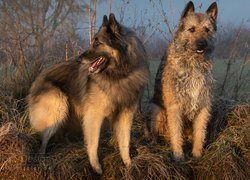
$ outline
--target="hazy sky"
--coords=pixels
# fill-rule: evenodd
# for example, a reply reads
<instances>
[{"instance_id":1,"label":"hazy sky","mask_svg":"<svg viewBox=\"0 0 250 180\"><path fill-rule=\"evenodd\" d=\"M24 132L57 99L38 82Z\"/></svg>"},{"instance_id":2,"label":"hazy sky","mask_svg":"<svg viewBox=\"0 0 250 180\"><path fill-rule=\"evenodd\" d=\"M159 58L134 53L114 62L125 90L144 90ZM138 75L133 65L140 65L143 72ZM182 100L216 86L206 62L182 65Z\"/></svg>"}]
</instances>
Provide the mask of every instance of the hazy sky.
<instances>
[{"instance_id":1,"label":"hazy sky","mask_svg":"<svg viewBox=\"0 0 250 180\"><path fill-rule=\"evenodd\" d=\"M245 22L247 26L250 26L250 0L217 0L219 12L218 15L218 24L235 24L237 25L241 23L243 19L249 22ZM129 0L129 4L126 5L123 24L129 26L133 22L128 22L134 18L134 16L138 16L140 19L142 13L145 20L150 19L157 21L162 21L159 11L160 7L158 1L159 0L151 0L157 4L157 6L153 7L153 3L148 0ZM162 0L163 4L164 11L166 12L167 16L171 22L174 20L174 23L178 22L180 15L186 4L189 0ZM97 15L98 23L100 23L103 15L109 13L109 0L104 3L98 4ZM197 12L204 12L212 2L216 0L193 0ZM120 15L120 11L122 4L123 0L113 0L112 9L113 12L116 16L119 21Z\"/></svg>"}]
</instances>

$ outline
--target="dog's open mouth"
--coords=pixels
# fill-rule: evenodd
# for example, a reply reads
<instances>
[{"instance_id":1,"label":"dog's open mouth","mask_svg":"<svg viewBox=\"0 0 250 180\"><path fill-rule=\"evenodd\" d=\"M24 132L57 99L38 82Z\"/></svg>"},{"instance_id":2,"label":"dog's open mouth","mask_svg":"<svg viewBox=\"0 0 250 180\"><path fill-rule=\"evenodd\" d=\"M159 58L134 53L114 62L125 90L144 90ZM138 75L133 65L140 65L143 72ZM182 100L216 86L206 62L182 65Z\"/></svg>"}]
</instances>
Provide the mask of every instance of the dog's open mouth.
<instances>
[{"instance_id":1,"label":"dog's open mouth","mask_svg":"<svg viewBox=\"0 0 250 180\"><path fill-rule=\"evenodd\" d=\"M90 66L88 70L88 71L92 73L99 69L100 66L105 62L105 58L103 57L99 57L93 61Z\"/></svg>"},{"instance_id":2,"label":"dog's open mouth","mask_svg":"<svg viewBox=\"0 0 250 180\"><path fill-rule=\"evenodd\" d=\"M198 49L197 48L196 53L201 54L202 54L206 51L202 49Z\"/></svg>"}]
</instances>

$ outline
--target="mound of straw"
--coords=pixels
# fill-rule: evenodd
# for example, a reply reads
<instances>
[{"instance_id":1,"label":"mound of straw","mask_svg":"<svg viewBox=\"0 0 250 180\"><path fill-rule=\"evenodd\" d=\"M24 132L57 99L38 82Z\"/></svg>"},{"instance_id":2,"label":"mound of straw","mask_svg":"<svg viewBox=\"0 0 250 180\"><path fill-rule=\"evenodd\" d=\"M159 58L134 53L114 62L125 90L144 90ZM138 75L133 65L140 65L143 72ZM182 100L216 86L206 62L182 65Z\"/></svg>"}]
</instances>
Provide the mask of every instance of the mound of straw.
<instances>
[{"instance_id":1,"label":"mound of straw","mask_svg":"<svg viewBox=\"0 0 250 180\"><path fill-rule=\"evenodd\" d=\"M195 177L198 179L249 179L250 175L250 104L243 105L234 107L232 111L228 113L227 120L227 125L225 129L219 134L218 138L207 147L202 158L198 162L194 167L195 172Z\"/></svg>"},{"instance_id":2,"label":"mound of straw","mask_svg":"<svg viewBox=\"0 0 250 180\"><path fill-rule=\"evenodd\" d=\"M249 179L250 175L250 104L245 104L234 106L227 102L218 102L214 108L212 121L208 129L209 130L207 143L202 158L197 160L193 159L189 154L191 145L187 146L189 149L184 162L175 162L172 158L172 154L169 142L161 141L157 143L153 142L148 142L142 138L143 117L139 115L136 119L132 129L131 148L132 163L130 167L126 168L121 159L117 145L110 140L110 135L102 134L98 153L104 172L102 176L97 175L90 166L84 145L81 140L75 143L67 144L49 144L48 151L46 157L39 157L36 153L40 145L40 141L37 135L19 129L17 122L13 123L4 123L0 129L0 178L4 179L8 178L13 179L88 179L166 179Z\"/></svg>"}]
</instances>

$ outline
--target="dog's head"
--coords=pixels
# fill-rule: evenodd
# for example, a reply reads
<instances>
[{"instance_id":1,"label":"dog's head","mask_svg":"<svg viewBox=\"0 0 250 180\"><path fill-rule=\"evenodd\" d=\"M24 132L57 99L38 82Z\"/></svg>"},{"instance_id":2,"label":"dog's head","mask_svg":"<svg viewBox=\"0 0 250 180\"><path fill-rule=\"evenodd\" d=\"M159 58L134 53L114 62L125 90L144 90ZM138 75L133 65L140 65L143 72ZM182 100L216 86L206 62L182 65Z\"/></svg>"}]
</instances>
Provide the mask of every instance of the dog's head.
<instances>
[{"instance_id":1,"label":"dog's head","mask_svg":"<svg viewBox=\"0 0 250 180\"><path fill-rule=\"evenodd\" d=\"M113 69L119 65L120 66L124 66L125 62L121 62L121 59L125 59L127 50L127 45L123 37L123 31L122 33L123 28L117 21L114 15L115 14L110 14L109 18L109 20L105 14L103 17L103 21L101 26L99 30L95 35L93 39L93 41L89 48L77 59L82 62L87 62L89 63L89 67L88 69L90 73L97 73L105 70L109 70Z\"/></svg>"},{"instance_id":2,"label":"dog's head","mask_svg":"<svg viewBox=\"0 0 250 180\"><path fill-rule=\"evenodd\" d=\"M194 4L190 1L186 6L181 16L180 24L175 36L177 41L182 43L179 44L183 45L186 51L192 51L198 54L204 55L203 54L209 53L213 50L215 33L216 31L216 25L217 15L218 11L216 2L212 3L207 10L206 13L195 13L195 11Z\"/></svg>"}]
</instances>

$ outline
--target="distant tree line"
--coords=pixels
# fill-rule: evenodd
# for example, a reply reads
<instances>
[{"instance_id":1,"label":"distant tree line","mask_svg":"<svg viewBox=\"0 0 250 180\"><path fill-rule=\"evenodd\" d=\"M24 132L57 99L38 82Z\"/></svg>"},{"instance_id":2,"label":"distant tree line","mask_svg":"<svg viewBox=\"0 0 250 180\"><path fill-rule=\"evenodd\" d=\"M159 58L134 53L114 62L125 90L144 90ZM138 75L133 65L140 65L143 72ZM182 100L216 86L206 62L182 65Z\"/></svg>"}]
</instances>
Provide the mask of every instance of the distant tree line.
<instances>
[{"instance_id":1,"label":"distant tree line","mask_svg":"<svg viewBox=\"0 0 250 180\"><path fill-rule=\"evenodd\" d=\"M78 0L45 0L41 1L33 0L14 0L8 1L4 0L0 0L0 62L8 61L19 64L18 63L37 61L41 62L46 61L60 61L66 58L74 57L86 49L91 42L91 38L98 29L96 22L96 7L101 3L105 2L109 3L109 11L112 12L112 0L103 0L99 1L93 0L88 0L84 1ZM175 28L169 20L160 1L158 3L152 2L161 15L162 19L156 19L154 16L149 19L145 19L145 14L149 13L146 9L141 12L135 11L133 17L124 17L125 10L129 5L129 0L123 0L117 16L122 23L133 28L137 33L146 48L148 56L152 59L160 59L164 54L166 48L174 33ZM216 42L215 56L219 58L225 59L231 56L238 58L244 57L249 50L250 36L250 28L246 24L250 22L242 22L239 26L227 25L218 27L217 41ZM164 22L161 26L159 21Z\"/></svg>"}]
</instances>

